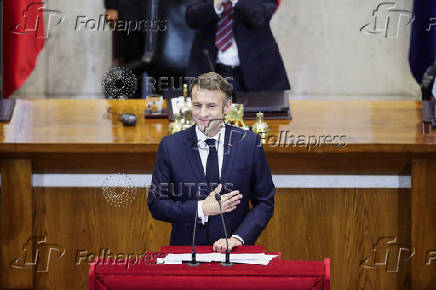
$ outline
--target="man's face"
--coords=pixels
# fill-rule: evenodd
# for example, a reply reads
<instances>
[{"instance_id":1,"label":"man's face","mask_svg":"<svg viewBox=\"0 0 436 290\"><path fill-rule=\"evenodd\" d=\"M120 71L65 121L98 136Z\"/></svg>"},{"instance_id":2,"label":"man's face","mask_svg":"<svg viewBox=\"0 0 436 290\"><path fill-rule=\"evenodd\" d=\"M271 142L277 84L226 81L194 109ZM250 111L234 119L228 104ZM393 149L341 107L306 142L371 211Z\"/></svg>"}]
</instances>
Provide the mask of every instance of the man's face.
<instances>
[{"instance_id":1,"label":"man's face","mask_svg":"<svg viewBox=\"0 0 436 290\"><path fill-rule=\"evenodd\" d=\"M197 85L195 85L192 90L192 118L197 124L200 130L206 135L211 137L217 134L221 128L224 118L224 114L228 112L231 106L231 100L227 101L224 107L224 102L226 99L226 95L223 91L217 90L212 90L202 89Z\"/></svg>"}]
</instances>

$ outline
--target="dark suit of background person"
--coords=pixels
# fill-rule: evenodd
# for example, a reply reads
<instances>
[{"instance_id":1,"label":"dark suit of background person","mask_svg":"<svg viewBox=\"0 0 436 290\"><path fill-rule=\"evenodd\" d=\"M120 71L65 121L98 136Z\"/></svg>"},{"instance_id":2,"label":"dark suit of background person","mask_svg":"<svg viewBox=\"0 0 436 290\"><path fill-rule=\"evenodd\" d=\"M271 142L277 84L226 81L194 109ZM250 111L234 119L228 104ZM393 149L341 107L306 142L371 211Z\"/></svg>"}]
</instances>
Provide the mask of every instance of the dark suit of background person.
<instances>
[{"instance_id":1,"label":"dark suit of background person","mask_svg":"<svg viewBox=\"0 0 436 290\"><path fill-rule=\"evenodd\" d=\"M152 185L148 197L148 205L153 218L172 223L170 245L190 245L192 241L192 234L196 211L196 192L198 183L207 183L200 158L195 125L188 129L163 138L160 144L152 177ZM230 183L234 186L227 186L228 191L239 190L243 196L240 203L235 210L224 214L225 221L229 237L236 234L243 239L245 245L253 245L273 214L275 189L265 154L261 145L259 136L250 131L245 131L239 128L226 125L225 130L223 162L221 173L221 184ZM207 224L197 223L196 245L211 245L224 236L220 215L210 216ZM200 199L205 199L211 191L207 186L200 186ZM158 188L161 183L174 183L174 195L170 191L170 186ZM189 192L189 186L185 183L196 183ZM253 203L253 208L249 211L249 201ZM184 184L179 192L180 182Z\"/></svg>"},{"instance_id":2,"label":"dark suit of background person","mask_svg":"<svg viewBox=\"0 0 436 290\"><path fill-rule=\"evenodd\" d=\"M125 60L123 63L128 64L133 62L133 64L127 66L135 71L144 72L150 77L157 81L161 77L169 77L174 78L174 89L172 85L153 86L151 83L147 83L144 91L145 95L150 94L160 94L166 97L180 96L182 93L183 82L188 64L190 52L194 35L194 31L187 26L185 22L186 3L182 0L105 0L106 8L119 9L119 17L122 18L153 21L158 24L149 27L144 33L133 33L129 37L122 33L115 33L115 35L122 34L114 44L115 58L122 56ZM143 63L137 63L142 58Z\"/></svg>"},{"instance_id":3,"label":"dark suit of background person","mask_svg":"<svg viewBox=\"0 0 436 290\"><path fill-rule=\"evenodd\" d=\"M138 31L130 31L129 34L125 31L115 31L113 44L114 48L114 53L113 57L119 61L119 65L123 65L141 60L144 54L145 42L145 36L144 31L136 30ZM104 0L105 8L118 11L118 20L123 21L136 21L147 20L147 0ZM138 87L134 96L136 97L140 97L142 88L141 84L142 82L142 73L135 73L138 83Z\"/></svg>"},{"instance_id":4,"label":"dark suit of background person","mask_svg":"<svg viewBox=\"0 0 436 290\"><path fill-rule=\"evenodd\" d=\"M240 78L240 84L234 83L234 92L241 91L274 91L289 90L290 86L278 47L270 27L270 21L277 7L277 0L239 0L234 7L233 32L240 63L233 73L228 72L229 67L217 65L218 50L215 44L215 36L219 19L215 9L213 0L187 0L186 21L190 27L197 31L193 42L187 75L195 77L211 70L210 66L204 53L205 48L209 53L215 70L225 77L231 76L236 79Z\"/></svg>"}]
</instances>

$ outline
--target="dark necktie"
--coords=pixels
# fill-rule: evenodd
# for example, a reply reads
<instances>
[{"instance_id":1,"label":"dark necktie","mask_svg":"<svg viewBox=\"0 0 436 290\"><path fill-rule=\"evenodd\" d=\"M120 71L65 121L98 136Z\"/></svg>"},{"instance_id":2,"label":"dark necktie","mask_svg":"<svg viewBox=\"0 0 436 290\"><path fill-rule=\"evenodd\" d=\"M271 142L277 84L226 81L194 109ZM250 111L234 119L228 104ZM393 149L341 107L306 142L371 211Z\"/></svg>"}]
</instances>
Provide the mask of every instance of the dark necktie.
<instances>
[{"instance_id":1,"label":"dark necktie","mask_svg":"<svg viewBox=\"0 0 436 290\"><path fill-rule=\"evenodd\" d=\"M206 143L209 147L209 152L206 165L206 177L210 186L212 187L212 183L218 184L219 182L219 174L218 157L216 147L215 145L216 141L215 139L206 139Z\"/></svg>"},{"instance_id":2,"label":"dark necktie","mask_svg":"<svg viewBox=\"0 0 436 290\"><path fill-rule=\"evenodd\" d=\"M216 33L215 38L215 44L217 48L223 52L227 51L232 45L233 33L233 9L231 1L229 0L223 3L224 8L219 21L218 21Z\"/></svg>"}]
</instances>

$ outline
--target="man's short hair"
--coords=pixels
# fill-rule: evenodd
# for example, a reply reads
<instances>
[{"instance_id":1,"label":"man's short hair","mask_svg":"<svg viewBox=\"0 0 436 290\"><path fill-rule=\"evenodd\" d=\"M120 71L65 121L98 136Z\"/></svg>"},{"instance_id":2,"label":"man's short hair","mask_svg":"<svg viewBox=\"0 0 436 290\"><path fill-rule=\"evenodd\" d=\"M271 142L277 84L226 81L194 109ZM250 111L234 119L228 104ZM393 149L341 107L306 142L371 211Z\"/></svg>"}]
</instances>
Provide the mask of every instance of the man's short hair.
<instances>
[{"instance_id":1,"label":"man's short hair","mask_svg":"<svg viewBox=\"0 0 436 290\"><path fill-rule=\"evenodd\" d=\"M197 85L198 87L197 89L215 90L219 90L224 92L226 95L227 99L231 99L232 95L233 87L234 86L230 83L223 77L217 73L213 72L209 72L199 76L199 77L194 79L191 86L191 96L193 87Z\"/></svg>"}]
</instances>

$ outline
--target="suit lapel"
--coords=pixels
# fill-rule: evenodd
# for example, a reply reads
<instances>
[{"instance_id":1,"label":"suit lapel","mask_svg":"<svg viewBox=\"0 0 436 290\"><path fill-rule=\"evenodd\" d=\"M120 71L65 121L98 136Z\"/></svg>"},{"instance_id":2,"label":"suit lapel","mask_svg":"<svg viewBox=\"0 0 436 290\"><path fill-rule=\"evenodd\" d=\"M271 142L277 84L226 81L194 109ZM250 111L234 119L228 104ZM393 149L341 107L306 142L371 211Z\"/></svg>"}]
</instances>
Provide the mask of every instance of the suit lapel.
<instances>
[{"instance_id":1,"label":"suit lapel","mask_svg":"<svg viewBox=\"0 0 436 290\"><path fill-rule=\"evenodd\" d=\"M228 175L230 174L233 166L233 160L232 155L234 150L233 148L233 144L231 144L231 132L232 130L230 126L226 125L224 143L223 159L223 162L221 174L221 183L225 183L227 180Z\"/></svg>"},{"instance_id":2,"label":"suit lapel","mask_svg":"<svg viewBox=\"0 0 436 290\"><path fill-rule=\"evenodd\" d=\"M199 152L198 142L195 130L195 126L188 129L186 135L187 141L185 145L186 152L190 163L196 179L200 182L206 183L207 181L203 168ZM232 158L235 148L233 147L237 146L237 142L231 143L239 136L232 136L232 127L228 125L225 125L225 136L224 140L223 161L221 173L221 183L225 183L232 171L234 158Z\"/></svg>"}]
</instances>

